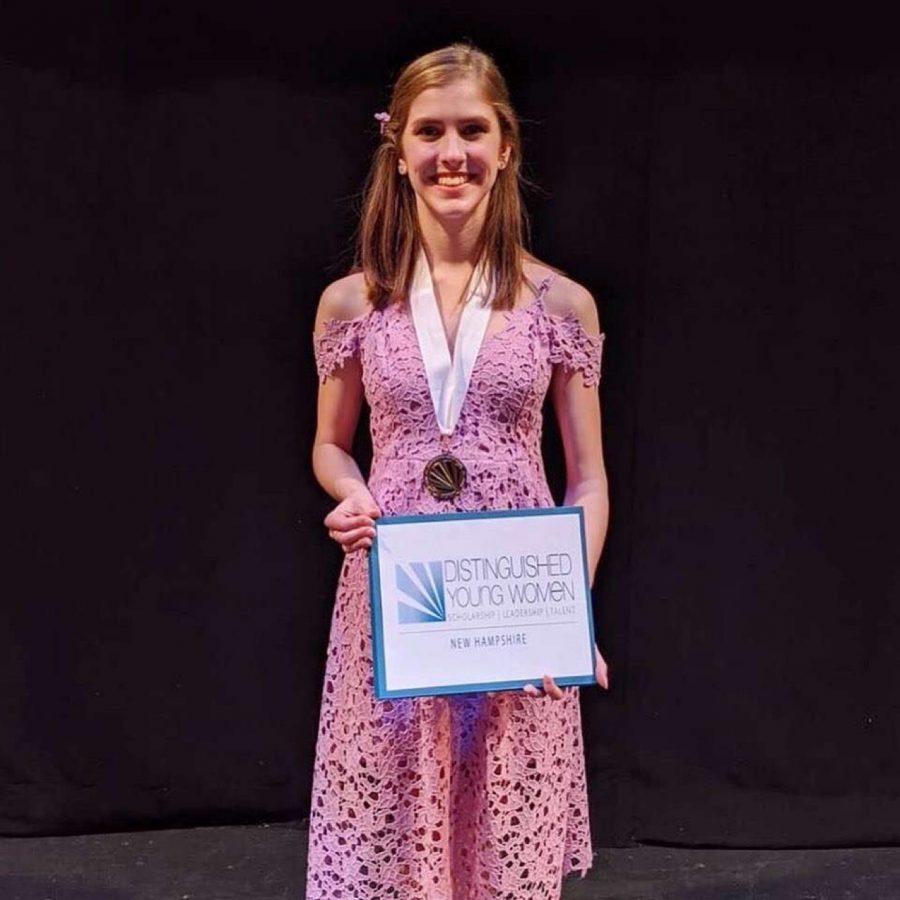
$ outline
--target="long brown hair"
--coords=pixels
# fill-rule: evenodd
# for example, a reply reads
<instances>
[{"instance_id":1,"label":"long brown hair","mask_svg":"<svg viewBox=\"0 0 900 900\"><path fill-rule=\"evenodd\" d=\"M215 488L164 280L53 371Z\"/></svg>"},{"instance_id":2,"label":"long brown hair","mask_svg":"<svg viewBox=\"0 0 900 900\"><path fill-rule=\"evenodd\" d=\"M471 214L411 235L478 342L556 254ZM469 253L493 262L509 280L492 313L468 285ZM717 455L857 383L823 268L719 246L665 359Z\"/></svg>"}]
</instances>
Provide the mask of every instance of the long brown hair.
<instances>
[{"instance_id":1,"label":"long brown hair","mask_svg":"<svg viewBox=\"0 0 900 900\"><path fill-rule=\"evenodd\" d=\"M507 85L492 57L468 43L456 43L418 57L405 67L395 82L389 108L390 120L385 125L365 185L362 211L357 236L355 267L364 274L369 300L378 309L407 298L421 241L414 192L407 178L400 177L397 168L401 138L414 99L425 89L445 86L465 76L474 78L499 119L502 142L512 148L507 166L499 170L490 194L486 216L479 241L477 262L486 261L496 275L495 308L512 309L525 277L522 262L528 235L528 219L521 195L521 141L519 121L510 101Z\"/></svg>"}]
</instances>

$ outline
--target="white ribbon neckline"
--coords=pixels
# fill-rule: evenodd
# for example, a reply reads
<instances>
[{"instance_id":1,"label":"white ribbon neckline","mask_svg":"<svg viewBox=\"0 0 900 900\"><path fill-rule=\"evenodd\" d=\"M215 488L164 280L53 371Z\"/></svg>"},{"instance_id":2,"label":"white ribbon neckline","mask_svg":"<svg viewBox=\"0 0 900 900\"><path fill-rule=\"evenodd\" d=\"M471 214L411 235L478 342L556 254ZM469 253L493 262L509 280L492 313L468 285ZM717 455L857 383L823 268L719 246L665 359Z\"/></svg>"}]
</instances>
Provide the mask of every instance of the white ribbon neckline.
<instances>
[{"instance_id":1,"label":"white ribbon neckline","mask_svg":"<svg viewBox=\"0 0 900 900\"><path fill-rule=\"evenodd\" d=\"M472 373L491 315L494 286L488 276L488 268L484 262L475 271L459 322L452 359L440 312L425 251L421 250L416 264L409 300L411 316L416 333L439 429L443 435L450 435L455 428L467 393Z\"/></svg>"}]
</instances>

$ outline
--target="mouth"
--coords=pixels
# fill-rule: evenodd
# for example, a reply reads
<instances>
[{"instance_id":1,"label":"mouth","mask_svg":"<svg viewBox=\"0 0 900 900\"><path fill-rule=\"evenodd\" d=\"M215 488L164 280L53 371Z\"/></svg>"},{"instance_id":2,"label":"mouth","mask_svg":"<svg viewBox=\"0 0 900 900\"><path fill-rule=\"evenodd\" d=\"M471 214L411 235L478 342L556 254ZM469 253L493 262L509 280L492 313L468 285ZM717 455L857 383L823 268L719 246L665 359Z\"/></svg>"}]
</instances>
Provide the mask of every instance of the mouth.
<instances>
[{"instance_id":1,"label":"mouth","mask_svg":"<svg viewBox=\"0 0 900 900\"><path fill-rule=\"evenodd\" d=\"M436 185L445 188L454 189L459 188L471 181L473 176L469 173L439 173L434 176L432 180Z\"/></svg>"}]
</instances>

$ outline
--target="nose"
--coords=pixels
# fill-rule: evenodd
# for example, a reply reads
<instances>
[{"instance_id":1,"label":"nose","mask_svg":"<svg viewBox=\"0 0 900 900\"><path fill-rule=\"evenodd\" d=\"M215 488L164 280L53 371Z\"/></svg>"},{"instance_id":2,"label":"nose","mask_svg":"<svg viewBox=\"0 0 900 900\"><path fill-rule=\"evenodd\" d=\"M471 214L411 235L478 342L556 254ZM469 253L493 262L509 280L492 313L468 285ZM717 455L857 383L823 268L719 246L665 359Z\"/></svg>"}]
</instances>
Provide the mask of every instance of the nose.
<instances>
[{"instance_id":1,"label":"nose","mask_svg":"<svg viewBox=\"0 0 900 900\"><path fill-rule=\"evenodd\" d=\"M448 128L443 137L441 143L440 154L441 162L451 168L455 168L463 164L466 157L465 147L462 138L456 129L452 128Z\"/></svg>"}]
</instances>

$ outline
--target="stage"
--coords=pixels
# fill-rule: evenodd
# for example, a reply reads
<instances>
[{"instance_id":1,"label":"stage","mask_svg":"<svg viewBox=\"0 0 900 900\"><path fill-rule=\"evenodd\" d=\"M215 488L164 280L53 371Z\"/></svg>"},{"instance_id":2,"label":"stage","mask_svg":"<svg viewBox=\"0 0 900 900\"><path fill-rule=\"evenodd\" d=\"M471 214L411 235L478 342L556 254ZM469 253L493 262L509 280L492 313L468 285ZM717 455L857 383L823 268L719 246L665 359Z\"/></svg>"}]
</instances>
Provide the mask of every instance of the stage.
<instances>
[{"instance_id":1,"label":"stage","mask_svg":"<svg viewBox=\"0 0 900 900\"><path fill-rule=\"evenodd\" d=\"M304 895L306 835L305 822L217 827L37 838L0 838L0 900L300 900ZM562 900L844 900L886 900L900 896L900 848L761 850L718 850L644 846L624 849L601 849L596 853L593 870L585 879L568 878Z\"/></svg>"}]
</instances>

